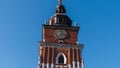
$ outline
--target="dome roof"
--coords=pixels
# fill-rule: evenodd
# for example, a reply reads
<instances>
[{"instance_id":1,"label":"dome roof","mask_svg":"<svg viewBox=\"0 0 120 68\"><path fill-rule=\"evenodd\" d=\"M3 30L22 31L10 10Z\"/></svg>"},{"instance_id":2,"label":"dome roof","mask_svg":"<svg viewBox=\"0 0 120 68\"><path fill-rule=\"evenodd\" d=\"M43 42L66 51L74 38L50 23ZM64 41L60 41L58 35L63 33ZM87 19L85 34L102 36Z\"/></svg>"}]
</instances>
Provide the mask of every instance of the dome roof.
<instances>
[{"instance_id":1,"label":"dome roof","mask_svg":"<svg viewBox=\"0 0 120 68\"><path fill-rule=\"evenodd\" d=\"M60 0L59 4L56 8L56 10L54 16L53 16L50 18L48 24L49 22L49 25L64 26L70 27L72 23L72 21L66 14L66 10L64 6L63 4L62 6L62 1Z\"/></svg>"}]
</instances>

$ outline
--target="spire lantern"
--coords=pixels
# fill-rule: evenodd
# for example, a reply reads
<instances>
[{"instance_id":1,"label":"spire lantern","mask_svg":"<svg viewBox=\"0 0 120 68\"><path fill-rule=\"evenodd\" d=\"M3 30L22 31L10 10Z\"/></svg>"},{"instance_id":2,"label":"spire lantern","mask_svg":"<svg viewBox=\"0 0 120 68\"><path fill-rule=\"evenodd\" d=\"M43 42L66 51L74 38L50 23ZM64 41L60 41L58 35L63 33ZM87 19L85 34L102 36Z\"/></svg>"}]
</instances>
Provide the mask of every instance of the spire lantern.
<instances>
[{"instance_id":1,"label":"spire lantern","mask_svg":"<svg viewBox=\"0 0 120 68\"><path fill-rule=\"evenodd\" d=\"M60 26L62 26L71 27L72 21L66 14L66 10L63 4L62 5L62 0L58 0L59 3L56 8L55 13L49 20L49 22L48 20L49 25Z\"/></svg>"},{"instance_id":2,"label":"spire lantern","mask_svg":"<svg viewBox=\"0 0 120 68\"><path fill-rule=\"evenodd\" d=\"M56 8L56 13L61 13L65 14L66 13L66 9L65 8L63 4L62 6L62 0L58 0L59 2L58 6Z\"/></svg>"},{"instance_id":3,"label":"spire lantern","mask_svg":"<svg viewBox=\"0 0 120 68\"><path fill-rule=\"evenodd\" d=\"M62 0L59 0L59 4L62 4Z\"/></svg>"}]
</instances>

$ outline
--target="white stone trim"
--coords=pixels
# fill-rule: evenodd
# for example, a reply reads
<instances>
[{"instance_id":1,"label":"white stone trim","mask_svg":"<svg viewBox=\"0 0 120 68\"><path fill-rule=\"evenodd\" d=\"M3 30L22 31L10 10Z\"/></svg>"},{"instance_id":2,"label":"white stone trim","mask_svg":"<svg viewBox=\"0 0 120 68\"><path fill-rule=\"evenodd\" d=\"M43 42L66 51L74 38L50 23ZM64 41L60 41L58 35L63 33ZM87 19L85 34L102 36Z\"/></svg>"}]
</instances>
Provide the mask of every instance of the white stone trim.
<instances>
[{"instance_id":1,"label":"white stone trim","mask_svg":"<svg viewBox=\"0 0 120 68\"><path fill-rule=\"evenodd\" d=\"M80 64L81 63L77 62L77 68L80 68Z\"/></svg>"},{"instance_id":2,"label":"white stone trim","mask_svg":"<svg viewBox=\"0 0 120 68\"><path fill-rule=\"evenodd\" d=\"M38 63L39 65L42 61L41 58L42 52L41 54L42 50L42 46L41 45L39 50L40 52L39 51Z\"/></svg>"},{"instance_id":3,"label":"white stone trim","mask_svg":"<svg viewBox=\"0 0 120 68\"><path fill-rule=\"evenodd\" d=\"M42 68L46 67L45 66L44 62L43 64L42 62Z\"/></svg>"},{"instance_id":4,"label":"white stone trim","mask_svg":"<svg viewBox=\"0 0 120 68\"><path fill-rule=\"evenodd\" d=\"M38 68L40 68L40 64L41 60L39 55L38 60Z\"/></svg>"},{"instance_id":5,"label":"white stone trim","mask_svg":"<svg viewBox=\"0 0 120 68\"><path fill-rule=\"evenodd\" d=\"M76 41L77 44L80 42Z\"/></svg>"},{"instance_id":6,"label":"white stone trim","mask_svg":"<svg viewBox=\"0 0 120 68\"><path fill-rule=\"evenodd\" d=\"M81 59L81 68L84 68L84 61L85 60Z\"/></svg>"},{"instance_id":7,"label":"white stone trim","mask_svg":"<svg viewBox=\"0 0 120 68\"><path fill-rule=\"evenodd\" d=\"M40 64L40 59L38 59L38 64Z\"/></svg>"},{"instance_id":8,"label":"white stone trim","mask_svg":"<svg viewBox=\"0 0 120 68\"><path fill-rule=\"evenodd\" d=\"M55 23L57 23L57 18L55 17L54 21L55 19Z\"/></svg>"},{"instance_id":9,"label":"white stone trim","mask_svg":"<svg viewBox=\"0 0 120 68\"><path fill-rule=\"evenodd\" d=\"M42 50L42 46L40 46L40 56L41 56L42 52L41 54ZM39 57L39 58L40 58L40 57Z\"/></svg>"},{"instance_id":10,"label":"white stone trim","mask_svg":"<svg viewBox=\"0 0 120 68\"><path fill-rule=\"evenodd\" d=\"M50 26L52 23L50 19L49 24Z\"/></svg>"},{"instance_id":11,"label":"white stone trim","mask_svg":"<svg viewBox=\"0 0 120 68\"><path fill-rule=\"evenodd\" d=\"M45 38L44 37L45 37L44 32L44 28L43 26L43 42L45 42Z\"/></svg>"},{"instance_id":12,"label":"white stone trim","mask_svg":"<svg viewBox=\"0 0 120 68\"><path fill-rule=\"evenodd\" d=\"M67 60L66 56L65 55L65 54L60 52L60 53L57 54L56 60L56 64L58 64L58 59L60 55L61 57L61 54L64 58L64 64L66 64Z\"/></svg>"},{"instance_id":13,"label":"white stone trim","mask_svg":"<svg viewBox=\"0 0 120 68\"><path fill-rule=\"evenodd\" d=\"M71 68L71 64L68 64L68 68Z\"/></svg>"},{"instance_id":14,"label":"white stone trim","mask_svg":"<svg viewBox=\"0 0 120 68\"><path fill-rule=\"evenodd\" d=\"M49 63L47 63L47 68L49 68Z\"/></svg>"},{"instance_id":15,"label":"white stone trim","mask_svg":"<svg viewBox=\"0 0 120 68\"><path fill-rule=\"evenodd\" d=\"M54 64L52 62L51 67L52 68L54 68Z\"/></svg>"},{"instance_id":16,"label":"white stone trim","mask_svg":"<svg viewBox=\"0 0 120 68\"><path fill-rule=\"evenodd\" d=\"M66 44L62 44L54 43L49 43L41 42L38 44L45 44L40 46L43 46L48 47L61 48L70 48L77 49L81 49L82 50L84 45L82 44L72 45L68 44L70 45ZM61 46L60 47L60 45L61 45Z\"/></svg>"},{"instance_id":17,"label":"white stone trim","mask_svg":"<svg viewBox=\"0 0 120 68\"><path fill-rule=\"evenodd\" d=\"M60 67L61 68L63 68L62 64Z\"/></svg>"},{"instance_id":18,"label":"white stone trim","mask_svg":"<svg viewBox=\"0 0 120 68\"><path fill-rule=\"evenodd\" d=\"M75 61L71 62L73 63L73 68L75 68Z\"/></svg>"},{"instance_id":19,"label":"white stone trim","mask_svg":"<svg viewBox=\"0 0 120 68\"><path fill-rule=\"evenodd\" d=\"M38 60L38 68L40 68L40 65Z\"/></svg>"}]
</instances>

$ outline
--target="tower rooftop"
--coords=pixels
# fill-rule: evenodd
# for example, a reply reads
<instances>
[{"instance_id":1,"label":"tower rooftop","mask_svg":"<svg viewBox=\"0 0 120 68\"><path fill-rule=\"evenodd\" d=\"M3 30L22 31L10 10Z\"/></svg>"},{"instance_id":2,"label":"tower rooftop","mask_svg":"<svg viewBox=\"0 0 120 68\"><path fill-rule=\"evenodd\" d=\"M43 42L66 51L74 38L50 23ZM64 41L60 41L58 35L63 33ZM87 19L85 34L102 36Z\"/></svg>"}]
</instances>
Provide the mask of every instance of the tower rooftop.
<instances>
[{"instance_id":1,"label":"tower rooftop","mask_svg":"<svg viewBox=\"0 0 120 68\"><path fill-rule=\"evenodd\" d=\"M55 13L49 20L49 22L48 20L49 25L62 26L71 27L72 21L66 14L66 10L63 4L62 5L62 0L59 0L59 3L56 8Z\"/></svg>"}]
</instances>

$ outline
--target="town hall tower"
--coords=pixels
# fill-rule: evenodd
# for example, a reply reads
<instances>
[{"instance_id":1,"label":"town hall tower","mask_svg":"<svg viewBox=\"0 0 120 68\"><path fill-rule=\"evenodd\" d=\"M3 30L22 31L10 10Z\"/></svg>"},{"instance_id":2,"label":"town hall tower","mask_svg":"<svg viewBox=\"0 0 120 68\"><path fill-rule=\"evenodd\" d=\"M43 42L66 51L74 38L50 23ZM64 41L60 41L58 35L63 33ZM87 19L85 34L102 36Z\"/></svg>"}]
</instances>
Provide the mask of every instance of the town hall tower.
<instances>
[{"instance_id":1,"label":"town hall tower","mask_svg":"<svg viewBox=\"0 0 120 68\"><path fill-rule=\"evenodd\" d=\"M62 5L62 0L59 0L59 3L56 8L55 13L46 23L42 25L42 41L39 42L39 47L38 64L38 68L84 68L83 60L82 55L83 44L79 44L78 41L78 32L80 29L80 27L76 25L72 26L72 21L66 14L66 10L63 4Z\"/></svg>"}]
</instances>

